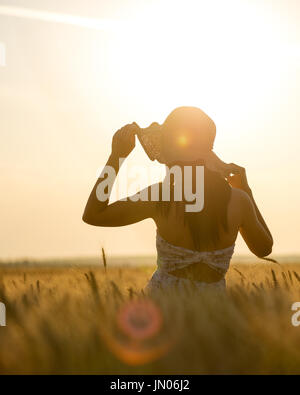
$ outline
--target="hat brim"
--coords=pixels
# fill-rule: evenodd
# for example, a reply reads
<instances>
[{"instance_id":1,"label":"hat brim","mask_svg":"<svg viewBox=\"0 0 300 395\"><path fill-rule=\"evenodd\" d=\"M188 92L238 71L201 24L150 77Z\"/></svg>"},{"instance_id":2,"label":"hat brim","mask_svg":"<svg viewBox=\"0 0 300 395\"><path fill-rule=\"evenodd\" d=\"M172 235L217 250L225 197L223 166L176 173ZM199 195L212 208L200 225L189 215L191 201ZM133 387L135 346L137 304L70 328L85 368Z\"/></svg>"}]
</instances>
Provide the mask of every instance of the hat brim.
<instances>
[{"instance_id":1,"label":"hat brim","mask_svg":"<svg viewBox=\"0 0 300 395\"><path fill-rule=\"evenodd\" d=\"M173 157L173 153L168 151L168 147L164 147L163 134L163 126L154 121L148 128L140 128L137 133L138 138L144 150L150 159L150 160L154 161L156 160L160 163L164 164L171 163L178 161L183 162L189 162L197 160L213 149L213 141L211 146L204 151L202 148L202 142L199 146L199 152L197 152L197 146L195 146L195 152L186 151L181 153L178 158Z\"/></svg>"},{"instance_id":2,"label":"hat brim","mask_svg":"<svg viewBox=\"0 0 300 395\"><path fill-rule=\"evenodd\" d=\"M141 128L140 129L137 134L139 140L143 148L148 156L152 161L156 160L161 163L164 163L164 156L162 150L162 134L161 127L158 123L154 123L149 126L151 127L145 129Z\"/></svg>"}]
</instances>

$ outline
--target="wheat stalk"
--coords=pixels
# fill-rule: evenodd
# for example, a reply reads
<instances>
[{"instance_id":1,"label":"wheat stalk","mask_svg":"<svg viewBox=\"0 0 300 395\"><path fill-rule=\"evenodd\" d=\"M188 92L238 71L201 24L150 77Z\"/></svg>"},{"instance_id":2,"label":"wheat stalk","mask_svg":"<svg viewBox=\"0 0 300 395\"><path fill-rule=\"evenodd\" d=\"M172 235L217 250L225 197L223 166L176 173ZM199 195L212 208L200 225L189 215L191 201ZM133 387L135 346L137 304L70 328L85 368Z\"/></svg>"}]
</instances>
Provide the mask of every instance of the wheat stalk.
<instances>
[{"instance_id":1,"label":"wheat stalk","mask_svg":"<svg viewBox=\"0 0 300 395\"><path fill-rule=\"evenodd\" d=\"M104 268L105 273L107 273L107 262L105 252L103 246L102 248L102 260Z\"/></svg>"}]
</instances>

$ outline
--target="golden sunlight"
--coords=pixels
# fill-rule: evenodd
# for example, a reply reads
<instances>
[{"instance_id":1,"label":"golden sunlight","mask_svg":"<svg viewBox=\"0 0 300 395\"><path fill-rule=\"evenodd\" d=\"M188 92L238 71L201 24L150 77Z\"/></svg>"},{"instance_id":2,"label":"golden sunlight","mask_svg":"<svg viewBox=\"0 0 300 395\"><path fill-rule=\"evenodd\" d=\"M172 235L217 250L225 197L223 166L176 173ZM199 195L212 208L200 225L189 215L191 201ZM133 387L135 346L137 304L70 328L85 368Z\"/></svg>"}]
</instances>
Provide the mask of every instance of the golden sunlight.
<instances>
[{"instance_id":1,"label":"golden sunlight","mask_svg":"<svg viewBox=\"0 0 300 395\"><path fill-rule=\"evenodd\" d=\"M181 135L179 136L177 141L179 145L183 147L187 145L188 141L186 136L185 135Z\"/></svg>"},{"instance_id":2,"label":"golden sunlight","mask_svg":"<svg viewBox=\"0 0 300 395\"><path fill-rule=\"evenodd\" d=\"M183 9L170 0L161 4L159 15L156 10L148 6L134 21L130 21L130 28L114 35L113 44L110 48L110 63L116 86L120 89L126 91L131 89L146 93L149 101L166 110L185 102L198 105L212 115L217 114L222 119L232 118L224 103L234 102L234 111L242 119L244 111L255 101L258 106L272 99L272 87L282 65L282 53L288 53L280 34L279 27L274 22L272 31L266 31L265 22L259 9L249 3L232 1L218 2L217 10L214 2L187 2L188 7ZM277 35L279 37L275 48L273 39ZM257 92L257 86L261 86L263 91ZM184 14L188 10L189 18Z\"/></svg>"}]
</instances>

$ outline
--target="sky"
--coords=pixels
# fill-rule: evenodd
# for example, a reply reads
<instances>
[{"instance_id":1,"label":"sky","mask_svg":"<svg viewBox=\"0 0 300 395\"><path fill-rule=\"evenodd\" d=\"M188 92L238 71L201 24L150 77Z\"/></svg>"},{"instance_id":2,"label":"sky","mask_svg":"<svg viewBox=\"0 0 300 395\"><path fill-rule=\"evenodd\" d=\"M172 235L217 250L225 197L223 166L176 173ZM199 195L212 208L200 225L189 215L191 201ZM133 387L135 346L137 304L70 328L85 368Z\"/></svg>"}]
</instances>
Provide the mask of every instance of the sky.
<instances>
[{"instance_id":1,"label":"sky","mask_svg":"<svg viewBox=\"0 0 300 395\"><path fill-rule=\"evenodd\" d=\"M166 0L89 0L0 0L0 103L1 135L0 260L8 259L95 256L103 245L109 255L146 255L155 253L155 227L151 220L121 228L94 228L83 223L81 219L85 204L100 167L105 164L114 132L126 124L136 121L143 128L155 121L161 123L176 106L189 105L200 107L215 121L217 128L215 151L225 162L233 162L245 167L254 196L274 236L274 254L300 254L299 232L300 214L300 183L298 174L300 161L299 113L300 85L300 5L298 0L227 0L186 1ZM144 165L159 172L160 166L146 157L139 145L128 159L130 165ZM239 238L235 252L242 254L248 253L244 242Z\"/></svg>"}]
</instances>

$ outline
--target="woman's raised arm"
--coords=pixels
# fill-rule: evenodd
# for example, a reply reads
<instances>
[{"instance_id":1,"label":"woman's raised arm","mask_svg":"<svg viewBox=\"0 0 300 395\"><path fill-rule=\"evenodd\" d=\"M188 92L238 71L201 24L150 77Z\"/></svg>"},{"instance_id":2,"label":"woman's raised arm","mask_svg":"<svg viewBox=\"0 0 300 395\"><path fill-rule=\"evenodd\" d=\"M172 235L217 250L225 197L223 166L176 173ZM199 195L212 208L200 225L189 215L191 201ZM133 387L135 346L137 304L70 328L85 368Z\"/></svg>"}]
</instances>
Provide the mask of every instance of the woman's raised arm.
<instances>
[{"instance_id":1,"label":"woman's raised arm","mask_svg":"<svg viewBox=\"0 0 300 395\"><path fill-rule=\"evenodd\" d=\"M125 126L117 131L113 137L111 154L99 178L95 184L91 192L86 205L82 219L88 224L96 226L122 226L140 221L151 216L151 208L149 202L128 200L126 201L121 200L109 205L109 200L114 182L118 174L121 162L128 156L135 146L135 135L139 127L135 122Z\"/></svg>"}]
</instances>

